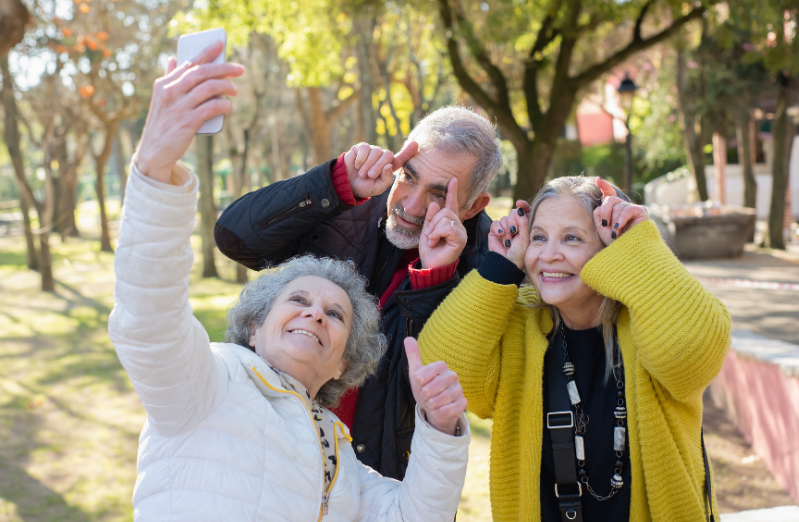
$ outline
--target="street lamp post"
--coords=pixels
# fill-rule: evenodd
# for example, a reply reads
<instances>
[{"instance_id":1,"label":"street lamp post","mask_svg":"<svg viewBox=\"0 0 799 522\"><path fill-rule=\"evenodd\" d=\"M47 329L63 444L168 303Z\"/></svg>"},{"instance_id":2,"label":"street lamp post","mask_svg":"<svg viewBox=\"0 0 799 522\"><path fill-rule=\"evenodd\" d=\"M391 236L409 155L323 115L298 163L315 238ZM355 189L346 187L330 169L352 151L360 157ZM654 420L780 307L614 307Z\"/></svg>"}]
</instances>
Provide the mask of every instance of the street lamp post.
<instances>
[{"instance_id":1,"label":"street lamp post","mask_svg":"<svg viewBox=\"0 0 799 522\"><path fill-rule=\"evenodd\" d=\"M632 155L632 135L629 124L634 99L638 86L629 78L629 74L625 72L625 76L617 90L620 98L620 104L626 115L625 125L627 130L626 141L626 159L624 183L623 190L628 196L632 197L632 182L633 178Z\"/></svg>"}]
</instances>

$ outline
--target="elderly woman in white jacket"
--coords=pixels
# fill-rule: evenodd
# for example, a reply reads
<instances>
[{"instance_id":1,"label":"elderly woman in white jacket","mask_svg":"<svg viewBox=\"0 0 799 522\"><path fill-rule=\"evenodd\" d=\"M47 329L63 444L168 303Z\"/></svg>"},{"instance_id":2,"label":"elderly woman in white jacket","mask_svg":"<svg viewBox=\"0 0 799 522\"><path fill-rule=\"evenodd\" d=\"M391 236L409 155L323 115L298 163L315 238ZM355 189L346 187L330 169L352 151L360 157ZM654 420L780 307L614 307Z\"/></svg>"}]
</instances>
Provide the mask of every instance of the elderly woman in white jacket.
<instances>
[{"instance_id":1,"label":"elderly woman in white jacket","mask_svg":"<svg viewBox=\"0 0 799 522\"><path fill-rule=\"evenodd\" d=\"M204 119L230 112L230 102L220 96L237 94L228 78L243 73L239 64L209 64L222 48L215 45L179 69L172 59L165 77L156 81L147 124L131 169L116 258L115 306L108 327L121 361L148 413L140 439L137 481L133 497L136 521L392 521L452 521L465 477L470 430L463 414L466 403L456 375L439 362L423 367L415 340L406 340L412 385L418 403L416 426L408 470L403 483L383 477L358 461L349 442L348 429L328 410L346 389L363 381L384 351L385 340L379 332L376 303L366 292L364 282L345 262L299 257L247 285L229 315L228 343L212 344L200 323L194 318L188 301L189 271L194 257L189 242L195 221L198 181L190 171L177 163Z\"/></svg>"}]
</instances>

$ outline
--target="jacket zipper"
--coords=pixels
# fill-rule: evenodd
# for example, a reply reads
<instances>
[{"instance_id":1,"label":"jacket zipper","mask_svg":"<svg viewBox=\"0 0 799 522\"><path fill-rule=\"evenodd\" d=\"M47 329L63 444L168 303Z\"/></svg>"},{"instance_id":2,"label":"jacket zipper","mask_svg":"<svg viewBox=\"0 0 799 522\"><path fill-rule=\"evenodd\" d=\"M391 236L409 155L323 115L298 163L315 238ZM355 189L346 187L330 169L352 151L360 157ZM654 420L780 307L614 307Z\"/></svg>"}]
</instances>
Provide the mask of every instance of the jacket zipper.
<instances>
[{"instance_id":1,"label":"jacket zipper","mask_svg":"<svg viewBox=\"0 0 799 522\"><path fill-rule=\"evenodd\" d=\"M288 394L296 396L301 402L305 408L309 416L313 430L316 436L320 452L322 468L322 484L324 487L324 471L325 461L324 452L317 429L316 423L313 418L313 414L307 404L298 393L286 390L282 390L274 387L268 383L253 366L253 370L267 387L276 392ZM341 425L340 421L334 424L334 431L333 433L335 440L336 471L330 486L322 495L322 503L320 507L320 512L317 521L318 522L327 514L329 509L328 504L330 495L336 482L341 465L339 461L339 450L338 437L335 431L336 426ZM351 441L351 437L344 436Z\"/></svg>"},{"instance_id":2,"label":"jacket zipper","mask_svg":"<svg viewBox=\"0 0 799 522\"><path fill-rule=\"evenodd\" d=\"M283 211L276 216L268 220L262 228L266 228L274 224L303 209L308 208L312 205L312 201L307 194L304 199L299 202L295 205Z\"/></svg>"}]
</instances>

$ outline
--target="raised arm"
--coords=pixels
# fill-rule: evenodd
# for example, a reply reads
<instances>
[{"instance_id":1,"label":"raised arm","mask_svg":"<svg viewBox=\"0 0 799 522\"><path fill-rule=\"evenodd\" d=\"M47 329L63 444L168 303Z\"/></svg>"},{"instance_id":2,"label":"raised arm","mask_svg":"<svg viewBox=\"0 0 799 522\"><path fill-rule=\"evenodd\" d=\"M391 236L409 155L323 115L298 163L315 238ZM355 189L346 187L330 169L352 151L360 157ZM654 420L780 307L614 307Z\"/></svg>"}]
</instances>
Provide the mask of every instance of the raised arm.
<instances>
[{"instance_id":1,"label":"raised arm","mask_svg":"<svg viewBox=\"0 0 799 522\"><path fill-rule=\"evenodd\" d=\"M147 123L137 153L132 162L115 261L115 307L109 319L109 333L118 355L146 409L152 428L167 436L179 433L201 419L220 402L228 381L224 365L215 365L206 332L193 315L188 300L189 272L194 258L189 240L195 222L198 184L195 176L187 169L176 164L203 121L218 114L230 112L230 102L216 97L223 94L235 94L235 88L225 77L241 74L242 67L234 64L212 65L208 63L222 50L217 46L206 50L190 63L177 68L173 58L164 77L156 81Z\"/></svg>"},{"instance_id":2,"label":"raised arm","mask_svg":"<svg viewBox=\"0 0 799 522\"><path fill-rule=\"evenodd\" d=\"M428 320L419 337L423 360L427 363L439 360L445 361L459 376L471 411L480 417L487 418L493 416L495 398L500 376L500 343L511 314L521 312L517 306L518 286L525 276L522 270L525 252L529 243L528 220L514 208L509 216L492 223L488 237L489 251L478 270L470 272ZM510 219L514 228L514 235L505 239Z\"/></svg>"},{"instance_id":3,"label":"raised arm","mask_svg":"<svg viewBox=\"0 0 799 522\"><path fill-rule=\"evenodd\" d=\"M600 293L621 302L628 308L631 331L641 365L678 400L690 400L700 394L720 370L730 343L730 317L725 307L690 274L664 243L655 225L649 219L635 226L592 259L583 269L581 276L586 283Z\"/></svg>"},{"instance_id":4,"label":"raised arm","mask_svg":"<svg viewBox=\"0 0 799 522\"><path fill-rule=\"evenodd\" d=\"M629 311L630 328L641 365L678 400L691 400L701 393L720 370L730 343L730 317L725 307L691 275L667 247L644 207L623 202L608 183L599 178L597 184L603 193L603 203L593 211L597 232L607 247L586 264L581 273L582 279L599 293L622 303Z\"/></svg>"},{"instance_id":5,"label":"raised arm","mask_svg":"<svg viewBox=\"0 0 799 522\"><path fill-rule=\"evenodd\" d=\"M278 182L245 195L234 202L224 210L215 227L215 239L221 253L255 271L307 252L312 231L325 222L369 198L383 193L393 182L392 172L415 154L418 146L413 142L395 157L392 152L363 143L354 146L339 158L316 167L299 176Z\"/></svg>"},{"instance_id":6,"label":"raised arm","mask_svg":"<svg viewBox=\"0 0 799 522\"><path fill-rule=\"evenodd\" d=\"M449 522L454 518L464 484L470 436L468 424L463 413L467 405L457 374L440 361L423 366L418 344L409 336L405 341L410 378L416 403L416 420L409 465L402 483L382 477L371 469L361 465L362 485L358 521L392 521Z\"/></svg>"}]
</instances>

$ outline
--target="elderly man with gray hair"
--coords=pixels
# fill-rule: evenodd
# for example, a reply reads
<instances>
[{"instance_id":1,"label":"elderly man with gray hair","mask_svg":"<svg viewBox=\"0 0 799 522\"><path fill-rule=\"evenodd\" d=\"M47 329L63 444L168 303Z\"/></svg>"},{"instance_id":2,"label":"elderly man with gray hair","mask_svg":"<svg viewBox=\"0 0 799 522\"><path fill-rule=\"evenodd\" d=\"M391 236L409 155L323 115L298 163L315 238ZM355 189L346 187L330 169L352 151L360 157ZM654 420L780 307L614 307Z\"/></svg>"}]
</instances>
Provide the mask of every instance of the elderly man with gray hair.
<instances>
[{"instance_id":1,"label":"elderly man with gray hair","mask_svg":"<svg viewBox=\"0 0 799 522\"><path fill-rule=\"evenodd\" d=\"M386 476L402 480L407 469L414 429L414 398L408 376L408 363L402 341L407 336L416 337L430 315L469 270L478 266L488 251L487 236L492 221L483 211L491 199L487 189L501 166L500 145L491 122L467 108L452 106L432 112L413 129L399 154L361 142L339 157L292 179L281 181L247 194L227 207L217 222L215 236L218 247L228 257L252 269L261 270L303 253L349 261L368 281L368 291L379 299L382 331L388 340L388 349L375 374L359 388L350 389L333 410L351 430L353 447L359 460Z\"/></svg>"}]
</instances>

